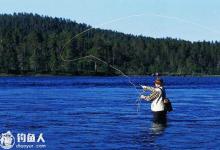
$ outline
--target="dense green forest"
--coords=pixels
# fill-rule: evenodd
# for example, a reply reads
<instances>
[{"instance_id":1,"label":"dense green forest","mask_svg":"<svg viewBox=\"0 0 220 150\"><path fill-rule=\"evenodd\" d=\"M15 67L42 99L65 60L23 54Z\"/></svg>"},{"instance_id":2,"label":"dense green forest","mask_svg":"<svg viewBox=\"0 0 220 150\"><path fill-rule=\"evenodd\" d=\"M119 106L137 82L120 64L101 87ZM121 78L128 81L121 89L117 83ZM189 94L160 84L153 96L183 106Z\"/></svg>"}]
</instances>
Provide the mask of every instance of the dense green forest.
<instances>
[{"instance_id":1,"label":"dense green forest","mask_svg":"<svg viewBox=\"0 0 220 150\"><path fill-rule=\"evenodd\" d=\"M192 42L178 39L166 38L157 39L149 37L131 35L109 30L93 29L70 41L74 35L92 27L85 24L80 24L67 19L47 17L34 14L19 13L11 15L5 14L0 15L0 74L65 74L82 75L121 74L110 68L111 65L123 71L124 73L132 75L138 75L151 74L157 72L164 74L175 74L182 75L186 74L193 75L207 75L211 74L220 75L220 42L209 42L205 41L199 42ZM64 59L72 59L88 55L93 55L107 62L107 65L101 62L90 58L73 62L63 61L60 56L61 52Z\"/></svg>"}]
</instances>

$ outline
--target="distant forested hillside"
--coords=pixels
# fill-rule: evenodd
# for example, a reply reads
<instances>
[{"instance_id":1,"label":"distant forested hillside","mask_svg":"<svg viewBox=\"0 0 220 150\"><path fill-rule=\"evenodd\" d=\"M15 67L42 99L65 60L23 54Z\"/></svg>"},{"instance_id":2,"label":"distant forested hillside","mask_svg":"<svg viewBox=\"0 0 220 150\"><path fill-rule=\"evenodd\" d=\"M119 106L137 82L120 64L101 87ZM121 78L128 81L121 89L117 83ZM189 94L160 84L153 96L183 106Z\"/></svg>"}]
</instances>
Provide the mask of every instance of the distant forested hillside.
<instances>
[{"instance_id":1,"label":"distant forested hillside","mask_svg":"<svg viewBox=\"0 0 220 150\"><path fill-rule=\"evenodd\" d=\"M107 30L93 29L72 40L62 49L67 41L77 34L89 28L87 24L81 24L68 20L60 18L55 18L33 14L20 13L11 15L5 14L0 15L0 73L13 74L75 74L73 75L121 74L112 69L108 66L112 65L126 73L131 75L136 74L140 75L158 72L166 74L214 74L220 74L220 42L192 42L168 38L158 39L140 36L135 36ZM95 62L91 59L81 60L73 62L66 62L61 60L60 55L62 51L64 59L72 59L91 54L107 62L107 65L97 61Z\"/></svg>"}]
</instances>

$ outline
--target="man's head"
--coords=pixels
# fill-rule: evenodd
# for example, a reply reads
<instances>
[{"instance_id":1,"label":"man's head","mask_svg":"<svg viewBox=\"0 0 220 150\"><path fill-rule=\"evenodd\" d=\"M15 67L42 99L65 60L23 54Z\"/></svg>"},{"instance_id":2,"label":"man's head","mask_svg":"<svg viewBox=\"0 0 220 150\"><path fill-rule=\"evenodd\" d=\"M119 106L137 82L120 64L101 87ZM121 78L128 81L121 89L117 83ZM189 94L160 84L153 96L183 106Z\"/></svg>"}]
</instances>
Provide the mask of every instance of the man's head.
<instances>
[{"instance_id":1,"label":"man's head","mask_svg":"<svg viewBox=\"0 0 220 150\"><path fill-rule=\"evenodd\" d=\"M163 80L161 79L156 79L155 82L154 82L156 87L160 87L163 86Z\"/></svg>"}]
</instances>

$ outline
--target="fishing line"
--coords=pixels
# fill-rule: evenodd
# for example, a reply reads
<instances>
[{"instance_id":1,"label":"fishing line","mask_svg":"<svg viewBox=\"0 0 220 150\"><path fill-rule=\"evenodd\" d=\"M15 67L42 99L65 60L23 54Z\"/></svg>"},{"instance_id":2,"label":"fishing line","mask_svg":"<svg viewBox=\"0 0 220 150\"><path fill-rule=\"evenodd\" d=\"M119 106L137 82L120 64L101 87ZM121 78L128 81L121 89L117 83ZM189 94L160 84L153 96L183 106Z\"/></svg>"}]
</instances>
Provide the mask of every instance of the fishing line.
<instances>
[{"instance_id":1,"label":"fishing line","mask_svg":"<svg viewBox=\"0 0 220 150\"><path fill-rule=\"evenodd\" d=\"M141 96L143 92L140 93L137 88L135 84L132 82L130 77L124 73L119 69L118 69L112 65L107 63L107 62L93 55L88 55L86 56L74 59L71 60L71 62L77 61L90 58L90 59L94 59L104 64L113 69L117 71L123 76L127 78L129 83L134 87L138 95L139 95L136 101L137 107L137 111L141 110L140 109L140 102L141 104L140 96ZM67 62L69 61L64 59L63 61L67 61Z\"/></svg>"},{"instance_id":2,"label":"fishing line","mask_svg":"<svg viewBox=\"0 0 220 150\"><path fill-rule=\"evenodd\" d=\"M216 30L213 30L213 29L203 25L199 23L188 20L178 17L174 16L170 16L158 14L148 13L142 13L140 14L136 14L128 16L122 17L108 21L104 22L105 23L98 24L93 27L91 27L77 34L67 41L64 45L62 49L64 49L68 43L72 41L75 38L93 29L95 29L95 26L102 26L117 22L119 22L123 20L127 20L127 19L135 17L146 16L146 15L156 17L163 18L167 19L174 20L185 23L186 24L190 24L194 26L200 27L200 28L216 34L219 34L220 36L220 32ZM69 61L71 61L70 59Z\"/></svg>"},{"instance_id":3,"label":"fishing line","mask_svg":"<svg viewBox=\"0 0 220 150\"><path fill-rule=\"evenodd\" d=\"M63 53L66 46L74 39L95 28L95 26L102 26L110 24L131 18L135 17L146 16L146 15L156 17L168 19L174 20L185 23L186 24L190 24L194 26L196 26L200 28L220 35L220 32L214 30L208 27L203 25L196 22L191 21L177 17L173 16L169 16L158 14L146 13L142 13L140 14L136 14L128 16L118 18L102 23L89 28L77 34L65 42L62 48L61 47L60 57L62 61L67 62L73 62L81 60L90 58L91 59L95 59L95 60L103 63L104 64L117 71L123 76L127 78L129 83L134 87L138 95L138 97L136 101L138 107L137 108L139 111L141 102L140 95L144 92L139 92L136 85L132 82L130 77L124 73L119 69L103 60L93 55L88 55L86 56L73 59L66 59L63 57Z\"/></svg>"}]
</instances>

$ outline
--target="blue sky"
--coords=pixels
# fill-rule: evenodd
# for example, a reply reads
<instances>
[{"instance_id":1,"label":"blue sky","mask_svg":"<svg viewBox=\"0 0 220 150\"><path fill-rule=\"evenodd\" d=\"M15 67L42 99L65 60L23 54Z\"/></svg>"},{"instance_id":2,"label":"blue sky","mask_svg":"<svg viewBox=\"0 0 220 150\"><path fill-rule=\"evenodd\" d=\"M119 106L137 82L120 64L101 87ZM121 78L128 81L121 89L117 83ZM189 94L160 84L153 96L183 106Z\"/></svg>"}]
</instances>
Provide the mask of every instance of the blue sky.
<instances>
[{"instance_id":1,"label":"blue sky","mask_svg":"<svg viewBox=\"0 0 220 150\"><path fill-rule=\"evenodd\" d=\"M74 20L80 23L85 23L97 27L108 29L116 30L121 32L161 38L166 37L179 38L192 41L205 40L213 41L217 40L220 41L220 0L0 0L0 13L29 12L55 17L60 17ZM122 17L123 19L103 25L102 24ZM136 14L144 14L137 16L130 17Z\"/></svg>"}]
</instances>

